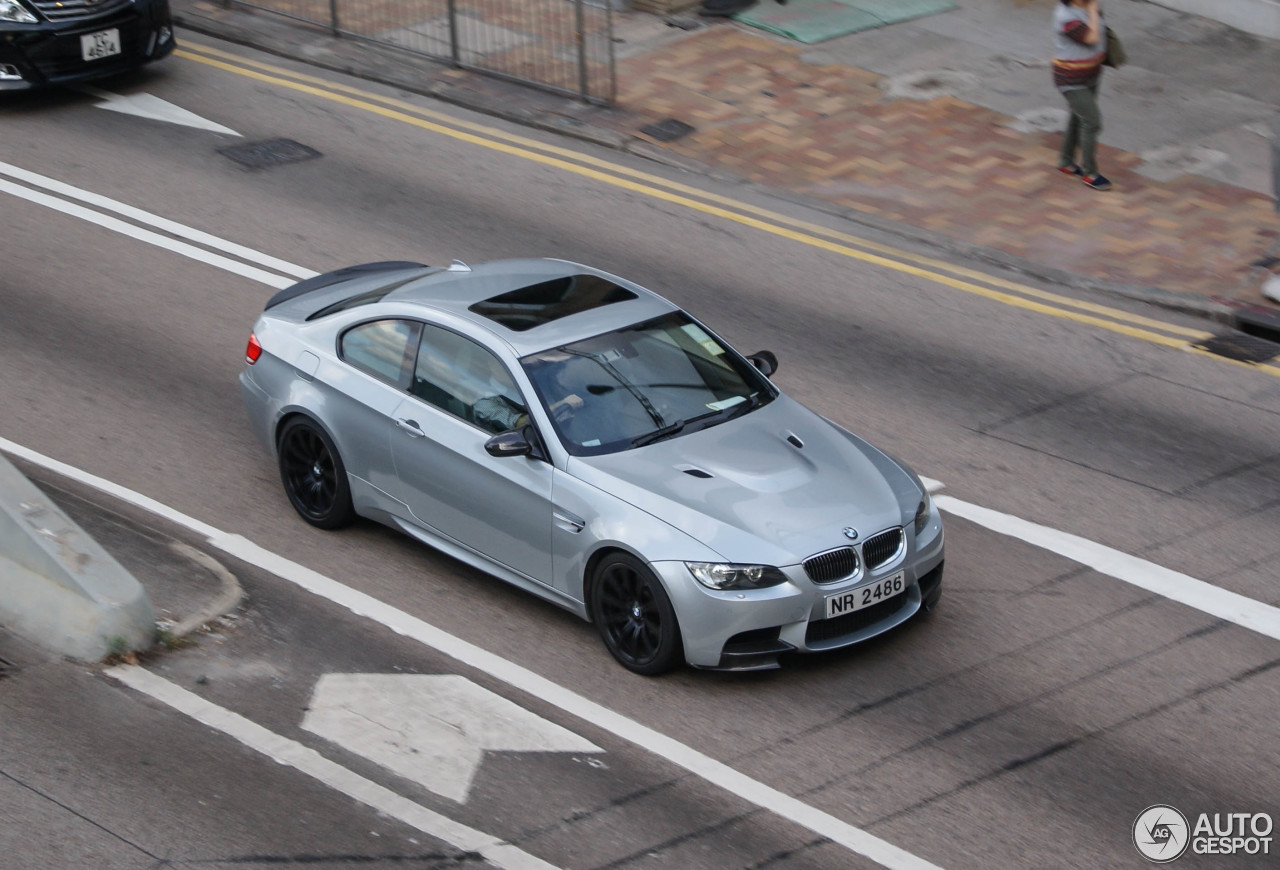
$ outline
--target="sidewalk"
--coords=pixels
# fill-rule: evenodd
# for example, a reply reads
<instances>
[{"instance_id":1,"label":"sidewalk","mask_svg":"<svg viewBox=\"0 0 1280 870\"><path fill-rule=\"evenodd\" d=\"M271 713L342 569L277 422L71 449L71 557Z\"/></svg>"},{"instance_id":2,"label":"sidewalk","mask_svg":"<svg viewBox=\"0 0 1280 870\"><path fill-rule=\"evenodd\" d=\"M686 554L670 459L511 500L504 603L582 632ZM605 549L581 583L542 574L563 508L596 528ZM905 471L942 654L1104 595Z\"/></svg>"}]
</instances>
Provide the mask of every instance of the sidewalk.
<instances>
[{"instance_id":1,"label":"sidewalk","mask_svg":"<svg viewBox=\"0 0 1280 870\"><path fill-rule=\"evenodd\" d=\"M1274 209L1270 140L1280 123L1280 44L1137 0L1108 0L1108 19L1125 37L1131 65L1106 74L1102 94L1104 126L1098 163L1116 189L1099 193L1054 170L1064 103L1051 84L1048 60L1050 0L965 0L953 11L807 46L726 20L681 16L688 31L641 12L616 15L619 99L616 107L595 107L358 42L272 16L201 0L172 0L176 22L183 27L660 159L766 186L852 218L1007 264L1030 274L1081 286L1099 287L1224 319L1245 305L1269 315L1280 312L1259 290L1280 265L1258 265L1280 255L1280 217ZM663 143L641 131L669 118L691 125L692 132Z\"/></svg>"}]
</instances>

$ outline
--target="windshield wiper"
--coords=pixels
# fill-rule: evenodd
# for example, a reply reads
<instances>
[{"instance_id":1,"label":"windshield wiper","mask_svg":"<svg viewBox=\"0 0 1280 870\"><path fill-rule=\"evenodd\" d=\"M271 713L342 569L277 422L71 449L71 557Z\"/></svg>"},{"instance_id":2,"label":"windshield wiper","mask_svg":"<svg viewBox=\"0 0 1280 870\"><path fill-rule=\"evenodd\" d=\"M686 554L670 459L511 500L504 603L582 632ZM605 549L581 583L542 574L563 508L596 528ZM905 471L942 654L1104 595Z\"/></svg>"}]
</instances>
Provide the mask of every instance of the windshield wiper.
<instances>
[{"instance_id":1,"label":"windshield wiper","mask_svg":"<svg viewBox=\"0 0 1280 870\"><path fill-rule=\"evenodd\" d=\"M661 440L672 437L680 433L691 424L704 421L712 421L699 428L705 428L736 416L735 412L739 408L749 404L751 400L728 408L715 410L686 419L674 421L670 424L636 437L631 442L631 447L639 447Z\"/></svg>"},{"instance_id":2,"label":"windshield wiper","mask_svg":"<svg viewBox=\"0 0 1280 870\"><path fill-rule=\"evenodd\" d=\"M678 420L632 439L631 444L633 448L647 445L659 440L671 437L681 433L689 421Z\"/></svg>"}]
</instances>

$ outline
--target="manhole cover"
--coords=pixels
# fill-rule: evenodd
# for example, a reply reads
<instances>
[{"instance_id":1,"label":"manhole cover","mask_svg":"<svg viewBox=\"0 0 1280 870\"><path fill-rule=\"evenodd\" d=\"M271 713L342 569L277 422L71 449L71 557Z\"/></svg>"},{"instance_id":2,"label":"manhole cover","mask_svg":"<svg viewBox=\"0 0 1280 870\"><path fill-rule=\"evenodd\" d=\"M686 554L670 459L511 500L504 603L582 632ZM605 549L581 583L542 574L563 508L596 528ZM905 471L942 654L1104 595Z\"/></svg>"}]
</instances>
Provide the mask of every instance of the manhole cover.
<instances>
[{"instance_id":1,"label":"manhole cover","mask_svg":"<svg viewBox=\"0 0 1280 870\"><path fill-rule=\"evenodd\" d=\"M641 132L657 141L664 142L674 141L693 132L696 128L686 123L673 118L669 118L662 121L641 128Z\"/></svg>"},{"instance_id":2,"label":"manhole cover","mask_svg":"<svg viewBox=\"0 0 1280 870\"><path fill-rule=\"evenodd\" d=\"M1280 344L1260 337L1240 332L1234 332L1223 335L1215 336L1192 346L1234 360L1252 363L1263 363L1280 355Z\"/></svg>"},{"instance_id":3,"label":"manhole cover","mask_svg":"<svg viewBox=\"0 0 1280 870\"><path fill-rule=\"evenodd\" d=\"M240 164L249 168L267 168L279 165L304 161L322 156L320 152L289 139L279 138L232 146L218 149L219 153Z\"/></svg>"}]
</instances>

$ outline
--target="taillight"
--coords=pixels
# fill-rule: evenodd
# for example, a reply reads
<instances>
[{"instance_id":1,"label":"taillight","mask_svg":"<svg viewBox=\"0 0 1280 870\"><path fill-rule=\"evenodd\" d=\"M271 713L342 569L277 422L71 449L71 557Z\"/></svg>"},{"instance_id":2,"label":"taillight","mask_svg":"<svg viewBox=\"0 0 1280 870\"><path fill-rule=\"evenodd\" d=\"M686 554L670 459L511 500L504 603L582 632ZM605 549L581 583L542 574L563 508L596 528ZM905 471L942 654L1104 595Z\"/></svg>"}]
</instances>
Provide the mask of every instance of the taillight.
<instances>
[{"instance_id":1,"label":"taillight","mask_svg":"<svg viewBox=\"0 0 1280 870\"><path fill-rule=\"evenodd\" d=\"M255 334L251 332L248 341L245 354L245 360L247 364L252 365L257 362L262 353L262 348L257 339Z\"/></svg>"}]
</instances>

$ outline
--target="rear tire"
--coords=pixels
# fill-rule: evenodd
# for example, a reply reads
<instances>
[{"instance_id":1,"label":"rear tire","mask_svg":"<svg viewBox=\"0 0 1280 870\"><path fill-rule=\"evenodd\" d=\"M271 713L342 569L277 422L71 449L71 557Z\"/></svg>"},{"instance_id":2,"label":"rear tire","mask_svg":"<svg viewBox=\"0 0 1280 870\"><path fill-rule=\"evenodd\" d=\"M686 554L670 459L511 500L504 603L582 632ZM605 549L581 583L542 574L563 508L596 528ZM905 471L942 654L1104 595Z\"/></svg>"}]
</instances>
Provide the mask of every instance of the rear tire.
<instances>
[{"instance_id":1,"label":"rear tire","mask_svg":"<svg viewBox=\"0 0 1280 870\"><path fill-rule=\"evenodd\" d=\"M295 417L287 422L280 433L277 452L282 483L290 502L301 517L313 526L328 530L337 529L350 523L355 515L349 484L343 463L332 440L317 424L305 417Z\"/></svg>"},{"instance_id":2,"label":"rear tire","mask_svg":"<svg viewBox=\"0 0 1280 870\"><path fill-rule=\"evenodd\" d=\"M625 553L615 553L606 557L597 565L592 578L591 617L610 653L626 668L637 674L655 676L671 670L683 659L683 649L675 611L660 581L643 561Z\"/></svg>"}]
</instances>

